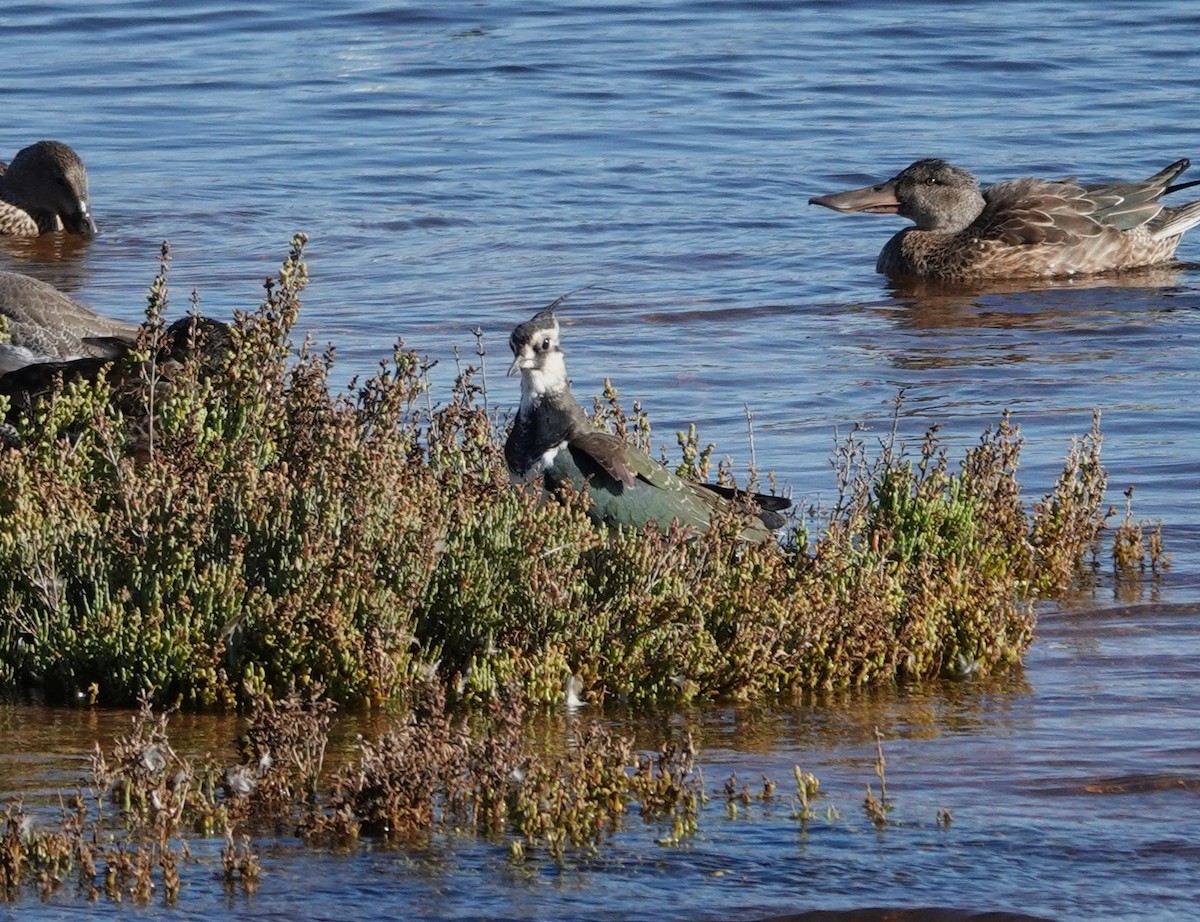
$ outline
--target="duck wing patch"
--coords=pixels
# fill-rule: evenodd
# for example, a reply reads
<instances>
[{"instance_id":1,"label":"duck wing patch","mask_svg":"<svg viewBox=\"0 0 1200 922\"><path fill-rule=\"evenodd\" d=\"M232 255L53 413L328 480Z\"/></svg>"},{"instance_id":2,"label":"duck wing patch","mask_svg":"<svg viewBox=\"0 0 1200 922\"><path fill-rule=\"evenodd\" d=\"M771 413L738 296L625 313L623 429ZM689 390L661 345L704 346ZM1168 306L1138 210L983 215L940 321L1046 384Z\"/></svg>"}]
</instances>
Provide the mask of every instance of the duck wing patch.
<instances>
[{"instance_id":1,"label":"duck wing patch","mask_svg":"<svg viewBox=\"0 0 1200 922\"><path fill-rule=\"evenodd\" d=\"M1045 181L1034 179L1021 179L995 184L983 192L988 203L984 217L986 235L1009 245L1046 244L1069 244L1101 235L1105 229L1097 213L1102 204L1083 187L1074 183Z\"/></svg>"},{"instance_id":2,"label":"duck wing patch","mask_svg":"<svg viewBox=\"0 0 1200 922\"><path fill-rule=\"evenodd\" d=\"M1170 185L1189 165L1188 160L1179 160L1146 180L1108 183L1081 184L1072 179L1050 181L1028 178L999 183L989 187L983 193L987 204L983 220L987 235L1010 245L1033 244L1072 244L1107 233L1131 231L1155 219L1163 209L1161 196L1184 185L1174 187Z\"/></svg>"},{"instance_id":3,"label":"duck wing patch","mask_svg":"<svg viewBox=\"0 0 1200 922\"><path fill-rule=\"evenodd\" d=\"M1191 165L1187 159L1177 161L1158 173L1142 181L1090 184L1083 187L1097 203L1096 218L1102 222L1123 231L1131 230L1144 224L1157 217L1163 207L1159 200L1165 193L1186 187L1191 184L1169 185Z\"/></svg>"}]
</instances>

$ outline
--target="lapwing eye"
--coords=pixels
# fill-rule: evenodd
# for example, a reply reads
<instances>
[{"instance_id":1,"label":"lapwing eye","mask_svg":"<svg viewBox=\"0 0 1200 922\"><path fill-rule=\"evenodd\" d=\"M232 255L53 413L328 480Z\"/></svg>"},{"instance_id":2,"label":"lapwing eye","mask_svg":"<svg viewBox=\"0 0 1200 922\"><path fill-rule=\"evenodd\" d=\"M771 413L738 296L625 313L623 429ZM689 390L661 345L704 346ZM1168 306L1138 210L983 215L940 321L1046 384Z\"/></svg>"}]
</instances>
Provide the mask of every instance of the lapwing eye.
<instances>
[{"instance_id":1,"label":"lapwing eye","mask_svg":"<svg viewBox=\"0 0 1200 922\"><path fill-rule=\"evenodd\" d=\"M541 347L543 351L549 350L551 345L551 340L549 337L545 337L542 342L542 346Z\"/></svg>"}]
</instances>

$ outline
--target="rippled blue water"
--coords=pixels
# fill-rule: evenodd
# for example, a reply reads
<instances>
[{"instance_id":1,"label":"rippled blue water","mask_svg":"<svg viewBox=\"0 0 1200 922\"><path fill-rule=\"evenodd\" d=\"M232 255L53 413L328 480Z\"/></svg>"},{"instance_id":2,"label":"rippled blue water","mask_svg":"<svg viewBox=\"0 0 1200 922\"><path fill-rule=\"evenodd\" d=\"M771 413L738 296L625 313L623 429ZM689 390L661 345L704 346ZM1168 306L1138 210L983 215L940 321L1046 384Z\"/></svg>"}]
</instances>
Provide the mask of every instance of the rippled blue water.
<instances>
[{"instance_id":1,"label":"rippled blue water","mask_svg":"<svg viewBox=\"0 0 1200 922\"><path fill-rule=\"evenodd\" d=\"M648 407L665 444L689 420L744 464L748 451L743 405L752 407L758 460L809 499L831 493L831 434L861 420L885 429L897 389L906 390L901 432L915 438L934 420L959 447L1010 406L1029 440L1022 479L1031 494L1047 489L1069 441L1102 407L1113 496L1133 484L1140 514L1164 520L1176 567L1146 600L1191 604L1200 600L1197 417L1200 372L1200 231L1182 243L1178 268L1113 285L946 296L897 291L873 271L875 256L900 219L837 215L805 205L809 196L885 178L919 156L946 156L990 181L1028 174L1102 179L1145 176L1180 156L1200 156L1199 11L1192 2L1094 3L699 2L251 3L76 0L0 7L1 159L42 136L69 141L87 161L101 238L67 253L8 243L0 248L0 266L41 275L103 312L137 319L162 240L171 241L176 310L194 288L212 315L253 306L294 230L309 232L311 283L302 324L338 346L345 378L373 367L397 337L438 360L444 387L456 346L469 353L473 326L485 330L492 403L515 402L515 385L499 375L510 327L562 293L590 284L564 307L569 366L580 394L597 393L606 375ZM1131 739L1139 727L1116 721L1099 740L1079 731L1096 715L1054 697L1011 725L989 726L937 755L980 784L980 801L1010 800L1027 818L1049 808L1047 828L980 824L969 835L892 837L877 847L904 853L896 866L868 847L872 835L808 839L762 827L712 845L718 853L744 848L750 871L706 879L705 845L679 854L637 851L554 883L510 884L509 915L617 915L714 908L693 886L731 887L719 906L804 907L813 855L857 880L841 889L833 871L812 905L931 902L1038 909L1087 919L1094 890L1109 917L1168 917L1183 879L1165 855L1195 830L1177 829L1126 854L1127 835L1190 804L1188 791L1130 796L1128 816L1103 818L993 777L988 766L1034 762L1064 746L1105 763L1130 747L1142 762L1159 757ZM470 889L496 877L494 854L466 849L468 864L427 907L486 916ZM1162 703L1142 713L1140 728L1173 727L1178 692L1148 669L1110 681L1139 683L1129 694ZM1080 662L1050 655L1043 637L1031 657L1047 657L1036 681L1069 687ZM330 869L391 886L392 855ZM1150 614L1140 655L1151 663L1178 641ZM769 760L790 761L803 740L794 726L769 743ZM281 913L283 894L263 892L257 911ZM367 900L330 884L317 901ZM1151 876L1140 890L1127 882L1143 866ZM1087 864L1115 849L1120 866ZM1097 877L1067 887L1081 865ZM1169 623L1196 626L1192 607ZM833 760L849 743L823 742ZM1058 715L1045 733L1039 707ZM912 742L913 758L935 758Z\"/></svg>"}]
</instances>

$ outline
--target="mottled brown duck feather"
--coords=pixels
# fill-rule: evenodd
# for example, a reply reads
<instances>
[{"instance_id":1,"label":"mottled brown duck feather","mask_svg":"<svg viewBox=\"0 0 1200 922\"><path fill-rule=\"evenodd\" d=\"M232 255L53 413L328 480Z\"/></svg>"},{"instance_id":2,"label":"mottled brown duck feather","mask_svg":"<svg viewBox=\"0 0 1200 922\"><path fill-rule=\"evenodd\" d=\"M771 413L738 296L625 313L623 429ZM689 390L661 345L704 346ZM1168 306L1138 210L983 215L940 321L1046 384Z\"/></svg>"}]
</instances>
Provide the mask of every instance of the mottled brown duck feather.
<instances>
[{"instance_id":1,"label":"mottled brown duck feather","mask_svg":"<svg viewBox=\"0 0 1200 922\"><path fill-rule=\"evenodd\" d=\"M139 325L101 315L80 304L43 281L17 273L0 272L0 339L0 373L8 372L25 365L39 362L60 361L89 357L112 359L122 353L119 344L136 336Z\"/></svg>"},{"instance_id":2,"label":"mottled brown duck feather","mask_svg":"<svg viewBox=\"0 0 1200 922\"><path fill-rule=\"evenodd\" d=\"M152 370L147 364L130 360L130 353L138 342L137 329L132 337L110 340L114 354L109 356L88 356L29 364L0 375L0 394L9 397L9 410L5 423L0 424L0 443L13 447L21 443L15 424L18 416L28 413L38 403L74 380L94 381L103 377L111 388L112 398L130 424L132 455L143 458L147 453L149 427L145 412L152 390L154 402L160 402L170 396L188 357L195 355L200 359L200 375L208 375L225 359L231 342L229 327L222 322L199 316L190 315L170 325L159 343Z\"/></svg>"}]
</instances>

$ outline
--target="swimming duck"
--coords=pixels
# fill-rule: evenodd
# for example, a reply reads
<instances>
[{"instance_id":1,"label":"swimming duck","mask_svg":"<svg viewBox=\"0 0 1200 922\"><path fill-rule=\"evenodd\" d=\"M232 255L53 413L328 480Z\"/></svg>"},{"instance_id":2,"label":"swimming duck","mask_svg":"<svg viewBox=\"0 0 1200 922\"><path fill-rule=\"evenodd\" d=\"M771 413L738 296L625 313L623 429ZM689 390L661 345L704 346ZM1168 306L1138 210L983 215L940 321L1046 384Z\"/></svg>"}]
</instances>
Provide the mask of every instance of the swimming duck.
<instances>
[{"instance_id":1,"label":"swimming duck","mask_svg":"<svg viewBox=\"0 0 1200 922\"><path fill-rule=\"evenodd\" d=\"M940 159L924 159L914 163L889 180L874 186L812 198L808 201L845 213L898 214L916 223L892 237L879 256L876 271L890 275L961 280L1058 277L1120 271L1163 263L1171 259L1184 233L1200 222L1200 200L1176 207L1163 206L1161 196L1199 183L1171 184L1190 164L1183 158L1143 181L1082 184L1071 178L1060 180L1021 178L981 188L973 174Z\"/></svg>"},{"instance_id":2,"label":"swimming duck","mask_svg":"<svg viewBox=\"0 0 1200 922\"><path fill-rule=\"evenodd\" d=\"M139 325L103 316L78 303L43 281L16 273L0 271L0 375L30 364L92 357L111 360L123 355L137 334Z\"/></svg>"},{"instance_id":3,"label":"swimming duck","mask_svg":"<svg viewBox=\"0 0 1200 922\"><path fill-rule=\"evenodd\" d=\"M19 236L36 236L65 229L84 238L93 238L98 230L90 212L87 174L81 159L71 147L58 141L42 140L21 150L7 166L0 162L0 235Z\"/></svg>"},{"instance_id":4,"label":"swimming duck","mask_svg":"<svg viewBox=\"0 0 1200 922\"><path fill-rule=\"evenodd\" d=\"M508 374L521 373L521 403L504 450L510 474L520 483L541 476L551 493L568 486L589 493L591 519L600 524L640 528L653 521L665 529L674 521L700 532L708 531L713 515L738 501L754 511L747 515L742 539L765 543L786 521L780 513L792 503L783 497L748 493L680 478L640 449L593 425L571 393L560 343L560 326L551 306L515 328L509 342L515 358Z\"/></svg>"}]
</instances>

